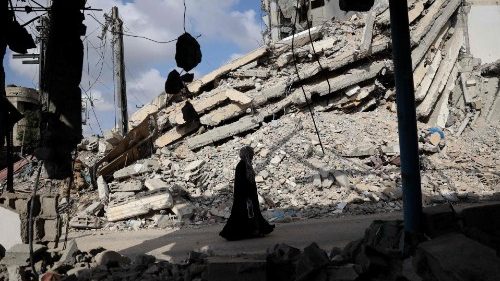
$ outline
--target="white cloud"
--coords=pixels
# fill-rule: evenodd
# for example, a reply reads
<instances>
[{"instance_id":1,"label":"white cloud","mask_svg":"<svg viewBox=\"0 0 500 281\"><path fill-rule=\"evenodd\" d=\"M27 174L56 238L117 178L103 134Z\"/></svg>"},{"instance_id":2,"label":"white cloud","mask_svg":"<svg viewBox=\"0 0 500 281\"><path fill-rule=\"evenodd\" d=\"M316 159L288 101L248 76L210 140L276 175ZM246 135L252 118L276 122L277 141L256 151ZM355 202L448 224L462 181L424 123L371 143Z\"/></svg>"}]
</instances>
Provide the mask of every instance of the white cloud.
<instances>
[{"instance_id":1,"label":"white cloud","mask_svg":"<svg viewBox=\"0 0 500 281\"><path fill-rule=\"evenodd\" d=\"M165 80L160 73L160 71L152 68L147 71L142 73L139 77L127 83L127 93L129 104L136 104L148 102L150 101L161 93L164 87ZM131 112L135 110L129 110Z\"/></svg>"}]
</instances>

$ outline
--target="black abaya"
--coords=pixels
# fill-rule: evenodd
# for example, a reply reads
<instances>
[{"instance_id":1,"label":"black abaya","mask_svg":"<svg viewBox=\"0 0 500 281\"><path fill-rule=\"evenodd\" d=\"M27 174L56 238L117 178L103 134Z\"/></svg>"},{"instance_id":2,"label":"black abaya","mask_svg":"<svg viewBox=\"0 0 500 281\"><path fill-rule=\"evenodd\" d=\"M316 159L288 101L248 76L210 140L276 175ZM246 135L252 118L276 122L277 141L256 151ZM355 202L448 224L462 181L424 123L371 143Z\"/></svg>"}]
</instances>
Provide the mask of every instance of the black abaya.
<instances>
[{"instance_id":1,"label":"black abaya","mask_svg":"<svg viewBox=\"0 0 500 281\"><path fill-rule=\"evenodd\" d=\"M248 181L246 174L246 164L244 161L240 161L236 168L234 186L234 199L230 217L227 222L220 235L228 240L237 240L255 237L261 237L273 231L275 225L270 225L263 217L260 211L257 193L257 188L255 182ZM252 206L253 212L248 210L247 205L247 200L250 200Z\"/></svg>"}]
</instances>

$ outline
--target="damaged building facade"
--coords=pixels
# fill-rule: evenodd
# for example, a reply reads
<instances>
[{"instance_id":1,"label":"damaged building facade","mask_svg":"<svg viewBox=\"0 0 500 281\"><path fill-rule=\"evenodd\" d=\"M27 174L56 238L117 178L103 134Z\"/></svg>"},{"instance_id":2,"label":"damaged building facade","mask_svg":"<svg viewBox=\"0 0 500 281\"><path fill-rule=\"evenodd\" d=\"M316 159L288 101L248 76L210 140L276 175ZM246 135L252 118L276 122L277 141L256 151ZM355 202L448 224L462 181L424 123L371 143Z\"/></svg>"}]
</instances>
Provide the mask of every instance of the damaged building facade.
<instances>
[{"instance_id":1,"label":"damaged building facade","mask_svg":"<svg viewBox=\"0 0 500 281\"><path fill-rule=\"evenodd\" d=\"M8 85L5 90L7 98L19 111L25 115L34 115L39 114L40 104L40 98L38 93L35 89L20 87L13 85ZM26 117L21 120L14 127L13 131L14 141L14 146L20 147L23 143L23 135L27 136L25 132L35 130L37 129L36 125L32 124L33 122L28 121Z\"/></svg>"},{"instance_id":2,"label":"damaged building facade","mask_svg":"<svg viewBox=\"0 0 500 281\"><path fill-rule=\"evenodd\" d=\"M229 216L232 178L229 159L236 160L239 146L251 145L258 155L256 180L261 187L260 198L271 219L281 220L285 217L312 217L348 213L355 214L401 209L401 181L397 172L400 164L393 71L390 50L388 2L380 1L368 13L353 13L344 20L330 20L294 36L294 54L291 49L291 37L261 47L186 85L195 96L190 102L199 116L199 120L184 120L182 109L187 101L171 102L171 96L164 93L132 115L129 124L132 131L123 138L113 133L106 134L104 139L86 139L79 147L94 155L83 161L94 181L87 184L99 190L99 200L106 201L89 212L82 209L77 225L83 229L87 220L93 228L106 226L105 221L120 221L113 215L103 215L102 211L135 210L123 215L123 219L152 214L151 219L141 219L139 225L157 224L159 219L186 218L205 223L223 220ZM496 138L499 118L498 78L493 73L496 64L483 65L467 51L466 4L459 0L419 1L410 1L408 13L411 26L412 56L419 131L420 150L423 158L423 193L425 204L497 198L498 194L498 176L490 171L498 162ZM155 198L155 190L163 188L170 190L158 203L170 211L160 216L154 215L157 207L139 209L120 207ZM312 102L326 154L322 153L310 116L304 109L308 102ZM479 176L470 174L463 159L476 158L486 170ZM475 155L471 144L483 138L480 155ZM176 205L188 210L181 215ZM470 129L480 130L483 134L473 133ZM104 156L95 158L95 150ZM295 72L294 63L298 65L299 75ZM444 174L437 167L446 166ZM276 212L276 207L288 211Z\"/></svg>"}]
</instances>

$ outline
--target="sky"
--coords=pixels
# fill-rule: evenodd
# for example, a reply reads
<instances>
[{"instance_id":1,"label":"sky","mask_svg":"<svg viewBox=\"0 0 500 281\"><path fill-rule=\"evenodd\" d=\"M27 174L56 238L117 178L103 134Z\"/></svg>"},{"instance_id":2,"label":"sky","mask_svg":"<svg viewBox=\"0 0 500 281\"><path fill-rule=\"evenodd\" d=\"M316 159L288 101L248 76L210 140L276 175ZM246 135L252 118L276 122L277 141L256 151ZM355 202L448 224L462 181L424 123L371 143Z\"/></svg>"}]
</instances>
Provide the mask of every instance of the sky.
<instances>
[{"instance_id":1,"label":"sky","mask_svg":"<svg viewBox=\"0 0 500 281\"><path fill-rule=\"evenodd\" d=\"M102 9L102 12L86 11L84 23L87 27L87 33L83 41L85 55L81 86L87 106L87 123L84 127L84 135L101 134L101 130L106 131L114 127L115 122L114 87L112 71L111 34L108 33L105 40L100 39L102 27L93 17L104 24L104 13L110 14L111 8L117 6L124 25L124 33L143 36L159 41L168 41L176 38L184 32L183 23L183 15L184 9L182 0L88 0L87 5L92 7ZM263 28L260 6L260 0L186 0L186 31L198 38L202 51L202 62L194 69L195 79L215 69L225 63L262 45L263 43L261 32ZM165 79L170 71L175 68L175 43L159 44L143 39L124 36L124 40L128 109L130 115L142 105L149 102L163 91ZM12 59L12 54L9 50L3 62L6 67L6 83L25 87L38 88L38 67L34 65L23 65L21 61ZM22 23L36 16L35 14L17 13L18 20ZM36 36L35 24L30 24L28 30L32 35ZM89 104L87 96L93 100L94 112ZM37 49L31 49L29 53L37 53ZM25 5L19 0L14 5Z\"/></svg>"},{"instance_id":2,"label":"sky","mask_svg":"<svg viewBox=\"0 0 500 281\"><path fill-rule=\"evenodd\" d=\"M500 6L491 5L483 6L477 5L479 6L472 6L469 17L469 32L471 52L475 57L480 57L483 63L489 63L500 59L500 49L497 47L500 46L500 34L499 30L500 24Z\"/></svg>"}]
</instances>

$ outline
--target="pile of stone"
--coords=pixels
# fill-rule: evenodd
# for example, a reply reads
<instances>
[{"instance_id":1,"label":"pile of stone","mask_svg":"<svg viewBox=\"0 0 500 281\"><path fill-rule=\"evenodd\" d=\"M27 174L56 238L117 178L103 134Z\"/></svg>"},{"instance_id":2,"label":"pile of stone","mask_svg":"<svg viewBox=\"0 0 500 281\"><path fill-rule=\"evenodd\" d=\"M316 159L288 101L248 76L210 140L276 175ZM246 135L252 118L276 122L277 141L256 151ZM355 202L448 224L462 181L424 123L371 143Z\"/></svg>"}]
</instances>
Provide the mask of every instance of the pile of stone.
<instances>
[{"instance_id":1,"label":"pile of stone","mask_svg":"<svg viewBox=\"0 0 500 281\"><path fill-rule=\"evenodd\" d=\"M231 137L260 127L267 119L286 114L295 108L302 108L311 101L319 111L336 111L351 113L370 111L383 105L395 113L396 108L390 46L388 6L386 1L379 1L369 13L357 14L344 21L330 21L295 35L293 54L291 48L291 37L260 48L186 85L195 97L190 102L200 117L199 122L189 123L184 119L182 112L186 102L169 105L168 101L160 102L167 96L163 95L131 117L131 126L138 126L149 114L167 116L168 122L162 126L162 130L155 142L155 146L164 147L182 141L192 150L223 141ZM435 1L419 0L412 1L408 11L411 25L412 56L418 118L430 127L445 128L454 108L473 114L468 119L473 120L475 115L492 115L494 120L499 118L493 111L490 101L497 100L494 92L481 91L482 85L489 81L481 76L480 62L467 53L464 30L462 22L463 12L460 0L447 0ZM449 101L463 98L463 106ZM299 65L299 74L295 73L295 64ZM296 9L292 4L289 9Z\"/></svg>"},{"instance_id":2,"label":"pile of stone","mask_svg":"<svg viewBox=\"0 0 500 281\"><path fill-rule=\"evenodd\" d=\"M83 188L71 195L79 203L73 205L72 226L76 228L93 228L130 229L175 225L179 222L198 224L221 222L230 216L234 170L239 160L238 150L248 144L257 152L254 163L261 207L265 216L272 221L291 221L302 218L399 211L402 205L401 198L400 158L394 84L392 72L389 13L385 1L379 2L371 12L351 14L342 21L333 20L296 34L292 53L290 37L264 46L186 85L193 97L189 102L200 120L185 120L183 112L188 101L173 103L164 93L130 117L131 132L124 137L110 132L102 138L88 138L80 146L79 158L86 165L74 180ZM498 199L500 193L499 176L495 169L500 165L499 143L500 99L498 95L497 64L483 66L467 52L462 19L466 3L458 0L411 0L408 12L411 25L412 56L421 154L423 200L425 204ZM319 140L306 107L302 86L312 107L320 136ZM29 180L16 184L30 190L36 173L31 173ZM288 7L281 10L287 20L293 8L285 1L277 2ZM139 206L152 199L158 205ZM299 69L299 76L295 72L295 62Z\"/></svg>"},{"instance_id":3,"label":"pile of stone","mask_svg":"<svg viewBox=\"0 0 500 281\"><path fill-rule=\"evenodd\" d=\"M80 207L81 211L71 218L70 226L77 229L93 229L105 227L110 228L122 228L136 229L157 226L162 228L176 225L184 221L188 221L192 218L196 208L191 202L190 196L200 192L206 188L206 176L203 167L204 161L193 161L181 169L179 165L173 164L170 160L163 158L153 158L139 161L115 172L112 180L108 183L101 175L97 180L98 198ZM127 221L124 225L115 225L114 222Z\"/></svg>"},{"instance_id":4,"label":"pile of stone","mask_svg":"<svg viewBox=\"0 0 500 281\"><path fill-rule=\"evenodd\" d=\"M100 248L85 252L79 251L75 241L70 241L65 249L48 251L45 246L35 245L34 252L35 270L46 278L53 276L65 280L195 280L199 281L266 280L279 281L283 280L312 281L330 280L335 281L349 281L402 280L411 281L432 280L453 281L500 280L500 242L498 238L499 220L491 220L500 216L500 204L492 204L483 206L469 207L457 212L448 205L444 205L423 209L423 236L410 236L404 230L403 221L374 221L366 230L363 238L349 243L342 249L335 247L328 253L314 243L301 250L285 244L279 244L267 250L266 254L227 256L217 256L211 251L203 253L191 252L183 264L174 264L159 260L152 256L141 254L130 258L113 251ZM27 244L15 246L8 250L0 265L0 277L8 277L12 280L29 280L32 273L28 266L29 254Z\"/></svg>"}]
</instances>

